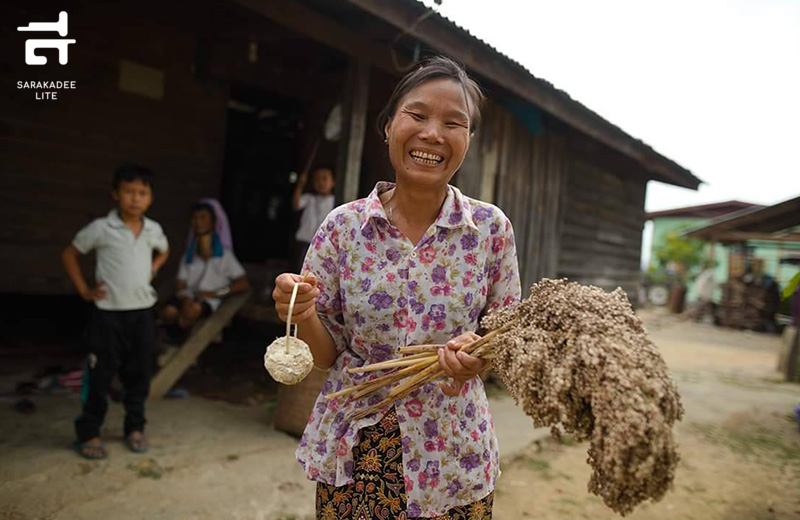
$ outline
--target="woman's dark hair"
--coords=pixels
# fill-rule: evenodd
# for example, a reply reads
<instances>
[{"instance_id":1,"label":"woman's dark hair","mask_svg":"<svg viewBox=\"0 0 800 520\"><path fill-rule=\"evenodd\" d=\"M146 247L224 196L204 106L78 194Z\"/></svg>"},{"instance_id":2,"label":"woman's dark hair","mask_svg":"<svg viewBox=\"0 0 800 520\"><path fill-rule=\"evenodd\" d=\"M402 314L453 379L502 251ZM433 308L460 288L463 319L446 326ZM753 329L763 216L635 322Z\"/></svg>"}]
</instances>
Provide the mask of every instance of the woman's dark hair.
<instances>
[{"instance_id":1,"label":"woman's dark hair","mask_svg":"<svg viewBox=\"0 0 800 520\"><path fill-rule=\"evenodd\" d=\"M217 220L217 216L213 206L211 204L204 202L197 202L191 207L190 211L190 215L196 212L201 211L207 211L210 215L212 220L212 224L216 225Z\"/></svg>"},{"instance_id":2,"label":"woman's dark hair","mask_svg":"<svg viewBox=\"0 0 800 520\"><path fill-rule=\"evenodd\" d=\"M403 77L396 86L386 105L379 115L377 122L377 130L382 139L386 138L385 129L386 125L395 115L399 102L413 89L427 82L439 79L449 79L459 83L463 90L470 112L470 134L477 131L481 121L481 115L480 111L485 97L479 85L470 77L459 63L445 56L436 56L423 61L420 66Z\"/></svg>"},{"instance_id":3,"label":"woman's dark hair","mask_svg":"<svg viewBox=\"0 0 800 520\"><path fill-rule=\"evenodd\" d=\"M141 165L130 163L123 163L115 169L112 180L112 187L114 191L118 191L121 182L132 182L138 180L142 182L145 186L153 187L154 173L149 169Z\"/></svg>"}]
</instances>

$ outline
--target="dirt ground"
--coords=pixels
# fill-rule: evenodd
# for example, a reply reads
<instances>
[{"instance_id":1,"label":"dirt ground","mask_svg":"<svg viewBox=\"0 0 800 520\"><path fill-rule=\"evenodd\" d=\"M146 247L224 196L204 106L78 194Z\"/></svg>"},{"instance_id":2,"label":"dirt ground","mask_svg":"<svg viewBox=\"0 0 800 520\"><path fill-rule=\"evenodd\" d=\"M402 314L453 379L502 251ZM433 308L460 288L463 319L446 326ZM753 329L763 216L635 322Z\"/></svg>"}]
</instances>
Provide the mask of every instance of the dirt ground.
<instances>
[{"instance_id":1,"label":"dirt ground","mask_svg":"<svg viewBox=\"0 0 800 520\"><path fill-rule=\"evenodd\" d=\"M306 481L293 456L297 440L272 429L273 403L252 401L246 406L195 397L152 403L148 408L153 449L146 455L130 454L121 443L121 406L111 405L104 433L110 456L105 462L84 461L70 451L72 437L71 422L80 405L76 394L36 395L36 412L25 415L12 410L10 397L0 398L0 519L222 519L305 520L313 518L313 484ZM683 322L661 313L645 312L643 317L679 385L687 415L676 430L682 458L672 492L660 503L642 505L629 519L800 519L800 435L791 413L800 398L800 386L781 383L775 370L780 338ZM612 518L616 516L585 489L590 470L585 461L585 445L550 440L545 431L535 430L507 396L500 393L490 398L504 462L502 476L496 494L494 519L502 520L523 519ZM0 378L0 390L7 396L15 380L8 373Z\"/></svg>"}]
</instances>

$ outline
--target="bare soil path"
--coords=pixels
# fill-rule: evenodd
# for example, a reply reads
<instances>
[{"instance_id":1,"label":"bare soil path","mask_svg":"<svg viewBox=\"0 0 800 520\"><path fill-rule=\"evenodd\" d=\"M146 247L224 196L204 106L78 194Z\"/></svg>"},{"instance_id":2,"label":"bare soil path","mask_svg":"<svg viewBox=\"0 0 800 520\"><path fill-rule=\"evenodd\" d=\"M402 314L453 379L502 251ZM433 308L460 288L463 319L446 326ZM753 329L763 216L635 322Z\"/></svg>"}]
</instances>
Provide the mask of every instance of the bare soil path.
<instances>
[{"instance_id":1,"label":"bare soil path","mask_svg":"<svg viewBox=\"0 0 800 520\"><path fill-rule=\"evenodd\" d=\"M195 398L160 401L149 406L151 451L144 455L128 453L121 440L122 410L112 403L104 434L110 458L103 462L84 461L71 452L73 418L80 407L77 395L36 396L37 411L31 414L16 413L7 399L0 401L0 519L28 520L185 519L309 520L313 518L313 489L294 460L295 439L271 428L272 405L241 406ZM800 398L800 386L780 383L774 368L781 341L776 337L738 332L682 322L660 313L644 313L644 319L668 363L681 390L687 417L677 429L682 458L674 489L661 503L644 505L629 517L635 519L714 519L747 520L800 519L800 434L789 414ZM535 430L507 396L491 397L493 414L505 464L495 503L496 520L592 518L598 520L618 517L585 490L590 470L585 462L585 446L554 443L542 430ZM11 380L0 381L2 392L13 388Z\"/></svg>"}]
</instances>

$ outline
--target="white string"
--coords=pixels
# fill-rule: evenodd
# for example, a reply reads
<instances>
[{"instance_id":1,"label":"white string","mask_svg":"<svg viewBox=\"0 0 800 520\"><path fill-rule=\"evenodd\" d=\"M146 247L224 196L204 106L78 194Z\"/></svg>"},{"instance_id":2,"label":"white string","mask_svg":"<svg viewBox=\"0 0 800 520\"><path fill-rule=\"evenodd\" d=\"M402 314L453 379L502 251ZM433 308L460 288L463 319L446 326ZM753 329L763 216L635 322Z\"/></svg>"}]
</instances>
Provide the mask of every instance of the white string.
<instances>
[{"instance_id":1,"label":"white string","mask_svg":"<svg viewBox=\"0 0 800 520\"><path fill-rule=\"evenodd\" d=\"M292 294L290 299L288 312L287 316L285 349L287 353L289 349L289 344L291 333L291 321L293 310L299 286L299 283L295 283L293 287ZM295 324L295 336L297 327Z\"/></svg>"}]
</instances>

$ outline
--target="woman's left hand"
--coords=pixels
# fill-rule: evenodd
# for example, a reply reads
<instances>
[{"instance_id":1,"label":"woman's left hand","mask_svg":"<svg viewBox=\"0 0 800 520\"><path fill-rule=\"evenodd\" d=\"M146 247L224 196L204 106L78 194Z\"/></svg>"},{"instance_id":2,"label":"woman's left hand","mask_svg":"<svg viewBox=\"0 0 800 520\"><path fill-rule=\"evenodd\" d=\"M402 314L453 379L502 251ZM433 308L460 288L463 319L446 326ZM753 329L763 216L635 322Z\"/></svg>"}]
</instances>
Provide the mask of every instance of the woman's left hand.
<instances>
[{"instance_id":1,"label":"woman's left hand","mask_svg":"<svg viewBox=\"0 0 800 520\"><path fill-rule=\"evenodd\" d=\"M481 338L473 332L467 332L456 337L448 341L444 348L438 350L439 364L446 374L454 380L450 383L440 382L439 386L446 395L453 397L458 396L465 382L474 377L484 368L486 362L479 358L470 355L464 352L457 352L462 346L473 342Z\"/></svg>"}]
</instances>

